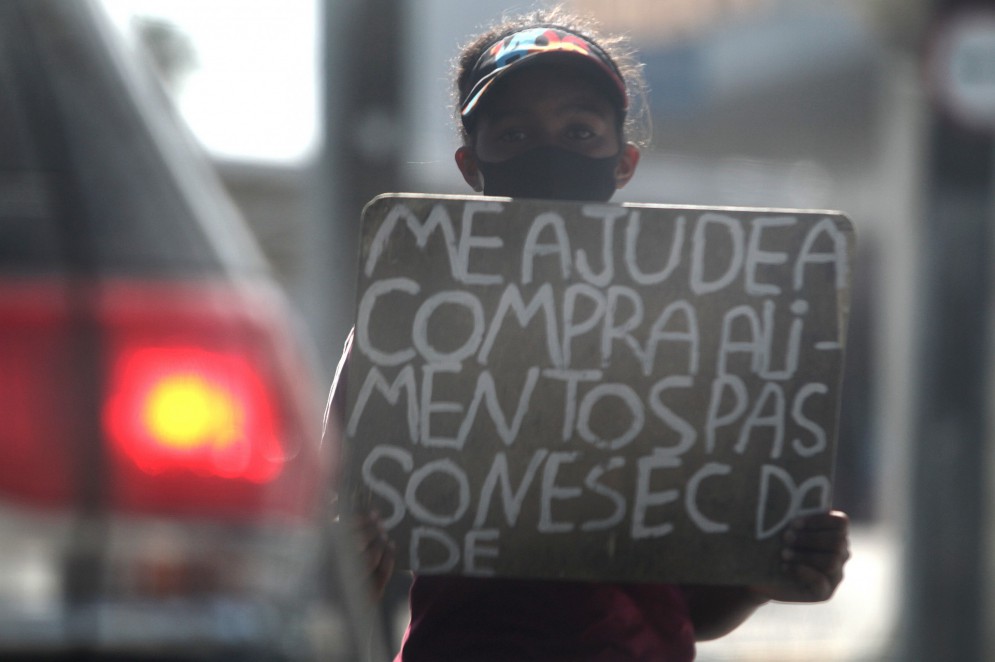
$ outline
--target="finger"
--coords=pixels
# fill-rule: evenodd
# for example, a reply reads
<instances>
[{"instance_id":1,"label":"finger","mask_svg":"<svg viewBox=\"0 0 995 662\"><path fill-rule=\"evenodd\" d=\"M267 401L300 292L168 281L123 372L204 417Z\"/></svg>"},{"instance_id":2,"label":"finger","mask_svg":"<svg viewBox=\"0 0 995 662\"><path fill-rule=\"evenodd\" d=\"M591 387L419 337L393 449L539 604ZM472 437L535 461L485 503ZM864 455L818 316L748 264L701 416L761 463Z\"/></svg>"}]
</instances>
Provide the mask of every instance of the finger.
<instances>
[{"instance_id":1,"label":"finger","mask_svg":"<svg viewBox=\"0 0 995 662\"><path fill-rule=\"evenodd\" d=\"M386 544L372 544L363 549L363 554L367 568L373 571L382 563L386 554Z\"/></svg>"},{"instance_id":2,"label":"finger","mask_svg":"<svg viewBox=\"0 0 995 662\"><path fill-rule=\"evenodd\" d=\"M366 549L378 543L378 541L385 540L386 536L375 528L365 528L358 531L356 536L358 545L362 549Z\"/></svg>"},{"instance_id":3,"label":"finger","mask_svg":"<svg viewBox=\"0 0 995 662\"><path fill-rule=\"evenodd\" d=\"M837 551L842 554L848 549L849 543L848 537L849 529L848 519L841 513L824 513L800 518L791 523L785 530L782 536L782 540L786 546L801 550L826 551Z\"/></svg>"},{"instance_id":4,"label":"finger","mask_svg":"<svg viewBox=\"0 0 995 662\"><path fill-rule=\"evenodd\" d=\"M847 534L849 529L849 519L846 514L839 511L831 511L824 513L817 513L797 518L791 522L788 529L800 532L839 532L843 534Z\"/></svg>"},{"instance_id":5,"label":"finger","mask_svg":"<svg viewBox=\"0 0 995 662\"><path fill-rule=\"evenodd\" d=\"M849 545L847 537L839 532L815 531L805 531L787 530L782 538L785 546L800 551L819 551L835 553L847 552Z\"/></svg>"},{"instance_id":6,"label":"finger","mask_svg":"<svg viewBox=\"0 0 995 662\"><path fill-rule=\"evenodd\" d=\"M835 591L838 581L807 565L803 564L790 563L785 565L784 570L796 588L798 599L809 601L821 601L829 599Z\"/></svg>"},{"instance_id":7,"label":"finger","mask_svg":"<svg viewBox=\"0 0 995 662\"><path fill-rule=\"evenodd\" d=\"M843 568L846 560L843 557L833 554L806 552L797 552L789 549L782 552L782 559L786 562L795 565L808 567L831 578L842 578Z\"/></svg>"},{"instance_id":8,"label":"finger","mask_svg":"<svg viewBox=\"0 0 995 662\"><path fill-rule=\"evenodd\" d=\"M372 570L372 576L382 579L393 573L395 562L394 543L389 543L383 547L382 552L379 556L375 565Z\"/></svg>"},{"instance_id":9,"label":"finger","mask_svg":"<svg viewBox=\"0 0 995 662\"><path fill-rule=\"evenodd\" d=\"M368 576L375 595L379 597L385 589L386 585L394 571L395 565L395 556L393 552L394 547L393 543L389 543L385 548L376 565L371 568Z\"/></svg>"},{"instance_id":10,"label":"finger","mask_svg":"<svg viewBox=\"0 0 995 662\"><path fill-rule=\"evenodd\" d=\"M784 562L799 566L805 566L828 577L834 584L838 584L843 578L843 569L849 558L849 552L846 548L834 551L820 550L813 551L790 548L784 548L781 555Z\"/></svg>"},{"instance_id":11,"label":"finger","mask_svg":"<svg viewBox=\"0 0 995 662\"><path fill-rule=\"evenodd\" d=\"M378 536L365 545L361 551L362 556L365 560L365 564L371 571L388 561L392 561L394 557L395 544L385 537Z\"/></svg>"},{"instance_id":12,"label":"finger","mask_svg":"<svg viewBox=\"0 0 995 662\"><path fill-rule=\"evenodd\" d=\"M353 524L353 529L354 533L364 548L378 539L386 539L386 532L380 519L375 514L369 515L364 514L356 517Z\"/></svg>"}]
</instances>

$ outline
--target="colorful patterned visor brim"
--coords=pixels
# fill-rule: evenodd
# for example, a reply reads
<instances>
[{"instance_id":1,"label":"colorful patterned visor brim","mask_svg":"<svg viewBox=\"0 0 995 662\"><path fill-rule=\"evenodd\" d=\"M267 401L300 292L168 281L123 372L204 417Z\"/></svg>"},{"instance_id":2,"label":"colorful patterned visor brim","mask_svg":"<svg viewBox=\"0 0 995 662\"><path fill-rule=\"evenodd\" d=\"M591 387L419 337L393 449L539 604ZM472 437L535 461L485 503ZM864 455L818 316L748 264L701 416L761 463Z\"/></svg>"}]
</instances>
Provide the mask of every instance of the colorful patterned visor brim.
<instances>
[{"instance_id":1,"label":"colorful patterned visor brim","mask_svg":"<svg viewBox=\"0 0 995 662\"><path fill-rule=\"evenodd\" d=\"M599 47L581 36L556 28L540 27L523 30L503 38L487 49L480 57L471 73L472 84L469 92L463 99L461 105L461 119L468 130L472 114L487 91L498 79L523 63L533 61L535 57L553 55L583 58L582 62L594 64L607 78L610 83L610 89L617 95L614 100L621 111L627 110L628 104L624 81L615 64Z\"/></svg>"}]
</instances>

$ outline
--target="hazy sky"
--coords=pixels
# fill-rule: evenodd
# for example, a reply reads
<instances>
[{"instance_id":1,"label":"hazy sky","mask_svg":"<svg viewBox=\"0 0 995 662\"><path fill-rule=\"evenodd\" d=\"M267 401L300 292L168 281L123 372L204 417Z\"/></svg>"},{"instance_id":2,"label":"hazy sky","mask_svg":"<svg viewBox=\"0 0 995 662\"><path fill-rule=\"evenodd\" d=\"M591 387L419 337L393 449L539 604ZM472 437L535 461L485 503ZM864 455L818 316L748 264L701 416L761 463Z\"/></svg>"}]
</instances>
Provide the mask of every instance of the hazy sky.
<instances>
[{"instance_id":1,"label":"hazy sky","mask_svg":"<svg viewBox=\"0 0 995 662\"><path fill-rule=\"evenodd\" d=\"M188 35L195 51L196 64L180 89L178 105L195 134L210 152L223 158L292 162L305 158L315 150L318 135L317 62L317 32L319 25L315 0L114 0L104 0L115 22L127 29L131 16L144 15L166 19Z\"/></svg>"}]
</instances>

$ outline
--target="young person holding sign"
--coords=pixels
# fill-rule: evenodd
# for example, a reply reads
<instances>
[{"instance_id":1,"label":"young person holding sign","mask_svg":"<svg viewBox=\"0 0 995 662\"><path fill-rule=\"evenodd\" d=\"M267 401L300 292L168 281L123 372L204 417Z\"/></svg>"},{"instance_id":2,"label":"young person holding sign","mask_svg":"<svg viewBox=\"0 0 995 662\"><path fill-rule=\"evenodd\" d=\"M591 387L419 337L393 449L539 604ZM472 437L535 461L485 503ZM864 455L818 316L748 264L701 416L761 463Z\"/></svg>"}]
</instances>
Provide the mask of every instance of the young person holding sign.
<instances>
[{"instance_id":1,"label":"young person holding sign","mask_svg":"<svg viewBox=\"0 0 995 662\"><path fill-rule=\"evenodd\" d=\"M411 620L398 660L693 660L696 641L719 637L733 630L768 600L810 602L828 599L838 586L848 554L848 520L841 512L805 516L788 527L782 537L784 582L769 586L698 586L503 579L456 576L416 576L410 594ZM584 23L556 12L540 12L505 23L481 35L461 53L456 83L463 144L455 153L456 164L470 187L484 195L605 202L631 179L639 162L639 148L627 139L626 124L634 115L629 103L639 98L642 82L638 64L611 39L597 37ZM374 518L363 518L360 530L375 585L382 586L393 565L390 550ZM333 388L329 417L344 420L344 373L342 369ZM348 363L349 343L341 367Z\"/></svg>"}]
</instances>

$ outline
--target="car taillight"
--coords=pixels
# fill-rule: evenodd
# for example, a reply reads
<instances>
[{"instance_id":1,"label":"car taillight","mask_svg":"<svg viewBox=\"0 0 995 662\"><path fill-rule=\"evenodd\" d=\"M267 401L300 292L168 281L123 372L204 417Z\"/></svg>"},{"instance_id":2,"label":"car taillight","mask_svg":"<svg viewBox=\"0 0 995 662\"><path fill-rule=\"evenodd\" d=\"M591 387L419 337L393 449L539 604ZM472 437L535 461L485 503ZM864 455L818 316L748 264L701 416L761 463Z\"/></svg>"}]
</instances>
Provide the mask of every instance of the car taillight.
<instances>
[{"instance_id":1,"label":"car taillight","mask_svg":"<svg viewBox=\"0 0 995 662\"><path fill-rule=\"evenodd\" d=\"M0 285L0 433L0 495L34 505L45 506L63 504L72 497L70 471L73 462L70 435L82 427L73 384L74 366L70 327L72 318L64 289L58 282L9 282Z\"/></svg>"},{"instance_id":2,"label":"car taillight","mask_svg":"<svg viewBox=\"0 0 995 662\"><path fill-rule=\"evenodd\" d=\"M229 282L106 282L70 288L56 282L0 288L0 402L4 424L0 428L0 496L40 506L68 506L83 493L93 502L93 468L101 465L98 502L113 511L154 516L233 520L310 519L317 513L328 477L330 449L319 449L320 419L316 386L300 352L299 339L290 332L281 298L265 285L240 286Z\"/></svg>"},{"instance_id":3,"label":"car taillight","mask_svg":"<svg viewBox=\"0 0 995 662\"><path fill-rule=\"evenodd\" d=\"M319 452L320 419L314 382L286 322L286 311L274 292L262 286L242 287L226 283L119 283L104 286L98 310L105 329L105 399L101 416L109 450L111 505L117 510L212 518L306 517L316 512L328 468Z\"/></svg>"},{"instance_id":4,"label":"car taillight","mask_svg":"<svg viewBox=\"0 0 995 662\"><path fill-rule=\"evenodd\" d=\"M156 475L172 470L189 471L196 475L264 482L272 481L282 469L285 459L279 436L276 403L258 371L242 354L208 350L190 345L170 347L134 347L120 351L115 358L105 412L105 422L112 444L147 474Z\"/></svg>"}]
</instances>

